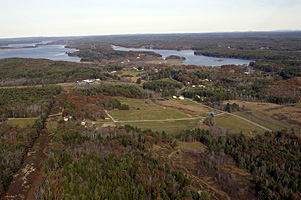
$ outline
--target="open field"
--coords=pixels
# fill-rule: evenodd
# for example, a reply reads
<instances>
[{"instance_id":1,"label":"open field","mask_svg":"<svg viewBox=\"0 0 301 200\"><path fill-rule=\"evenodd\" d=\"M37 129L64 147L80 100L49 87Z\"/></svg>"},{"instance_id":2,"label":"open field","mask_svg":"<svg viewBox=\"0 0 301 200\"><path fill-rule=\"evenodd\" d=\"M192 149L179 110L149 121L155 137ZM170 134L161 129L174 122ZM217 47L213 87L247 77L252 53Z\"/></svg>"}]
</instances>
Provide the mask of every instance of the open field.
<instances>
[{"instance_id":1,"label":"open field","mask_svg":"<svg viewBox=\"0 0 301 200\"><path fill-rule=\"evenodd\" d=\"M8 123L14 126L18 125L19 127L23 128L29 126L31 126L36 122L34 121L38 118L8 118Z\"/></svg>"},{"instance_id":2,"label":"open field","mask_svg":"<svg viewBox=\"0 0 301 200\"><path fill-rule=\"evenodd\" d=\"M158 101L153 101L157 104L162 106L174 108L180 111L188 114L194 116L198 116L207 112L211 111L211 109L206 108L202 106L186 100L178 100L170 99L172 100Z\"/></svg>"},{"instance_id":3,"label":"open field","mask_svg":"<svg viewBox=\"0 0 301 200\"><path fill-rule=\"evenodd\" d=\"M121 123L117 123L115 124L122 125L129 124L129 125L143 129L150 129L153 131L157 131L159 132L164 131L169 134L173 134L181 132L182 130L189 129L193 129L198 127L200 119L194 119L190 120L182 120L170 121L166 121L146 122L143 121L139 122L131 122Z\"/></svg>"},{"instance_id":4,"label":"open field","mask_svg":"<svg viewBox=\"0 0 301 200\"><path fill-rule=\"evenodd\" d=\"M213 118L216 122L218 126L222 127L230 131L232 131L238 133L242 132L243 133L247 134L250 132L252 132L252 134L263 134L265 131L262 129L256 126L245 121L230 115L222 114L224 115L219 115Z\"/></svg>"},{"instance_id":5,"label":"open field","mask_svg":"<svg viewBox=\"0 0 301 200\"><path fill-rule=\"evenodd\" d=\"M274 131L278 131L283 129L289 126L279 121L277 121L270 117L259 111L246 111L244 112L235 112L234 114L238 115L254 122L261 125L266 127Z\"/></svg>"},{"instance_id":6,"label":"open field","mask_svg":"<svg viewBox=\"0 0 301 200\"><path fill-rule=\"evenodd\" d=\"M261 114L254 114L258 117L264 122L262 123L273 123L266 119L268 117L259 117L262 116L266 115L271 118L272 118L277 121L282 122L277 125L282 127L285 126L289 127L289 126L293 127L294 126L300 129L301 127L301 103L299 102L296 104L281 105L269 103L245 102L247 101L230 100L232 101L225 101L224 103L230 102L231 104L236 103L242 107L244 105L247 110L254 111L260 111Z\"/></svg>"},{"instance_id":7,"label":"open field","mask_svg":"<svg viewBox=\"0 0 301 200\"><path fill-rule=\"evenodd\" d=\"M125 70L127 71L124 71L120 74L116 74L118 75L122 75L120 76L125 75L129 75L134 77L139 74L141 73L141 71L129 70Z\"/></svg>"},{"instance_id":8,"label":"open field","mask_svg":"<svg viewBox=\"0 0 301 200\"><path fill-rule=\"evenodd\" d=\"M120 121L143 120L160 120L173 119L190 118L191 116L172 108L165 107L154 104L151 100L139 99L122 98L118 98L121 102L121 103L129 105L130 109L128 110L115 110L109 111L109 114L111 114L115 120Z\"/></svg>"}]
</instances>

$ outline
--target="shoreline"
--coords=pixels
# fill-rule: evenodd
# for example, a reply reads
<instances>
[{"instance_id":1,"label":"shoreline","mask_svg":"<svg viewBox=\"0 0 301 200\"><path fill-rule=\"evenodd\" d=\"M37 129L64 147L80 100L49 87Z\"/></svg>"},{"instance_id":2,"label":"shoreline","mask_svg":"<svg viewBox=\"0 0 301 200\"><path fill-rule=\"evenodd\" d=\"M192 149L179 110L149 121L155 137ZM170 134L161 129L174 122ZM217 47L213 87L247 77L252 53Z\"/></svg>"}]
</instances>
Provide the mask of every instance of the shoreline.
<instances>
[{"instance_id":1,"label":"shoreline","mask_svg":"<svg viewBox=\"0 0 301 200\"><path fill-rule=\"evenodd\" d=\"M24 48L19 48L5 49L1 49L0 47L0 52L5 52L14 51L18 51L23 49ZM24 49L26 49L25 47Z\"/></svg>"}]
</instances>

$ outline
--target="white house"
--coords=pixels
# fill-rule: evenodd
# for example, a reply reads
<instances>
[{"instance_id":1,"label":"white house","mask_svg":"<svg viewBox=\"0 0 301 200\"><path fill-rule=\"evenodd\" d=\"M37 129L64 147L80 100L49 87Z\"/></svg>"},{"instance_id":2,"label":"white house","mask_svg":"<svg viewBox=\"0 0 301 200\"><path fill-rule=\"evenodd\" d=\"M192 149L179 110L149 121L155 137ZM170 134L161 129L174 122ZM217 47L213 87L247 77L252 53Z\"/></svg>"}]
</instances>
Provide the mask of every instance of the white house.
<instances>
[{"instance_id":1,"label":"white house","mask_svg":"<svg viewBox=\"0 0 301 200\"><path fill-rule=\"evenodd\" d=\"M82 81L88 84L93 84L93 80L92 80L86 79L88 80L84 80Z\"/></svg>"}]
</instances>

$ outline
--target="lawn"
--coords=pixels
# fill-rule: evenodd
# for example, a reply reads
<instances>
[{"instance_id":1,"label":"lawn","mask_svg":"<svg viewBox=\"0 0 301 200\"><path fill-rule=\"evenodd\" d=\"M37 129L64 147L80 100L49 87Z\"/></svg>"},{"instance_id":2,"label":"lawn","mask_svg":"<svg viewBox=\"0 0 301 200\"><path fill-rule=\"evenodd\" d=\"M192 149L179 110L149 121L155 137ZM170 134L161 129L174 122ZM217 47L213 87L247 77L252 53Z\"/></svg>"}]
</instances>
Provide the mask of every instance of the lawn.
<instances>
[{"instance_id":1,"label":"lawn","mask_svg":"<svg viewBox=\"0 0 301 200\"><path fill-rule=\"evenodd\" d=\"M245 121L230 115L224 114L221 115L215 116L213 119L216 121L217 125L231 131L238 133L243 132L241 133L247 134L250 132L252 132L252 134L262 134L266 132L262 129L256 126Z\"/></svg>"},{"instance_id":2,"label":"lawn","mask_svg":"<svg viewBox=\"0 0 301 200\"><path fill-rule=\"evenodd\" d=\"M130 110L118 110L116 109L108 112L111 114L115 120L121 121L142 120L158 120L173 119L190 118L190 116L173 108L165 107L158 105L154 104L151 100L139 99L122 98L118 98L121 102L122 104L126 104L130 106Z\"/></svg>"},{"instance_id":3,"label":"lawn","mask_svg":"<svg viewBox=\"0 0 301 200\"><path fill-rule=\"evenodd\" d=\"M8 121L8 123L14 126L18 125L19 127L24 128L28 126L34 126L32 125L36 122L34 121L38 118L9 118Z\"/></svg>"}]
</instances>

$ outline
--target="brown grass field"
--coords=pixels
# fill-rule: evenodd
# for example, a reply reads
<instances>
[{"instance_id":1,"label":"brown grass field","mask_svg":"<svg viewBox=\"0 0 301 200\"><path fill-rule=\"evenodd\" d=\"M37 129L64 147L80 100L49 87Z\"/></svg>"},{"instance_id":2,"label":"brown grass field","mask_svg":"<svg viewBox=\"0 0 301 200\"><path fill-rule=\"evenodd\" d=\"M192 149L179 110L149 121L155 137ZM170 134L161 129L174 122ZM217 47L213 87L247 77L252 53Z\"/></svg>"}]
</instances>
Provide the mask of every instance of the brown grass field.
<instances>
[{"instance_id":1,"label":"brown grass field","mask_svg":"<svg viewBox=\"0 0 301 200\"><path fill-rule=\"evenodd\" d=\"M174 108L180 111L188 114L194 116L198 116L209 111L210 110L204 107L199 106L196 104L192 104L188 101L182 100L166 100L164 101L152 101L156 104L166 107Z\"/></svg>"},{"instance_id":2,"label":"brown grass field","mask_svg":"<svg viewBox=\"0 0 301 200\"><path fill-rule=\"evenodd\" d=\"M269 103L245 102L247 101L230 100L232 101L226 101L222 103L236 103L240 105L242 108L243 104L249 113L250 112L256 117L250 118L250 119L255 122L263 125L269 127L274 130L277 130L285 128L289 128L294 127L298 129L301 129L301 103L299 102L296 104L281 105ZM242 112L241 116L248 117L247 113L246 112ZM256 119L257 117L257 121L255 121Z\"/></svg>"}]
</instances>

